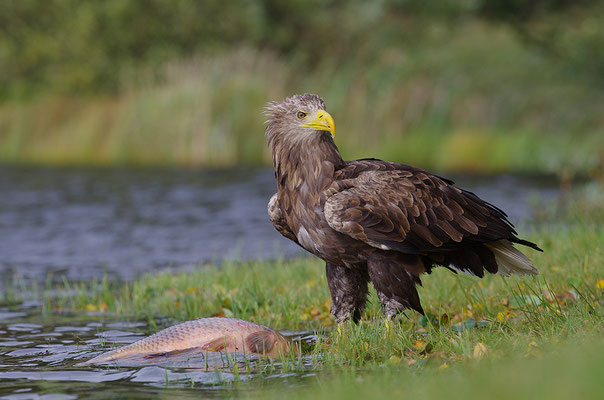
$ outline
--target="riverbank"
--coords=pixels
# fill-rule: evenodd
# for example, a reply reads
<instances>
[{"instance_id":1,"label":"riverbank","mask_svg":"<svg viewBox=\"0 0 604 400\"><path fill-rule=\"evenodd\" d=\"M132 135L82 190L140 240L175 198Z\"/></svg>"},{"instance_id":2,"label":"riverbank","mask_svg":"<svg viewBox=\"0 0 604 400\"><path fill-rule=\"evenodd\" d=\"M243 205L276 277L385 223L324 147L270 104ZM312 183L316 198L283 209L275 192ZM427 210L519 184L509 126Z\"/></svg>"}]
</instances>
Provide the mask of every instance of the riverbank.
<instances>
[{"instance_id":1,"label":"riverbank","mask_svg":"<svg viewBox=\"0 0 604 400\"><path fill-rule=\"evenodd\" d=\"M397 321L383 321L375 293L371 290L370 303L359 324L335 325L329 313L330 301L322 262L310 257L269 262L230 262L219 268L206 264L190 272L150 274L128 283L99 280L83 283L67 282L35 288L14 286L12 291L3 291L3 312L10 318L18 318L23 303L23 293L36 294L40 307L41 316L31 322L7 326L6 331L29 330L45 331L43 324L58 325L40 346L32 347L33 335L15 338L5 346L18 348L7 355L25 357L22 362L27 364L40 348L70 346L66 359L50 358L51 362L23 376L38 376L49 367L55 372L64 367L68 369L62 376L71 376L75 364L107 348L107 337L122 344L125 332L146 325L142 334L147 335L180 321L209 316L233 316L287 331L294 336L304 336L302 357L287 357L268 364L247 365L229 364L221 369L223 375L202 371L204 378L182 369L151 367L153 384L182 389L191 373L187 394L194 395L198 389L218 386L234 395L279 397L285 390L293 396L325 398L375 393L387 396L421 394L426 398L449 397L479 398L490 392L494 398L567 398L572 395L597 399L603 387L598 373L602 368L603 337L604 278L601 274L604 256L600 243L604 242L602 190L594 188L572 196L562 209L544 209L544 221L528 232L524 229L520 236L537 243L544 249L543 253L525 249L541 272L539 276L504 278L492 275L479 279L440 268L424 278L420 294L427 318L411 312ZM111 379L107 368L78 371L92 379ZM52 335L64 336L68 328L75 332L70 345L55 343ZM121 371L122 377L140 383L141 369ZM62 317L72 325L74 320L84 321L86 327L60 327ZM96 339L83 341L78 336L90 337L96 328ZM183 394L169 390L161 393L170 396ZM9 373L0 368L0 376L17 376ZM6 354L3 363L13 372ZM208 376L213 377L211 383L202 383ZM117 391L125 388L114 384Z\"/></svg>"},{"instance_id":2,"label":"riverbank","mask_svg":"<svg viewBox=\"0 0 604 400\"><path fill-rule=\"evenodd\" d=\"M363 392L374 390L386 394L426 392L435 398L442 393L443 384L458 389L460 394L477 396L488 388L519 380L518 384L507 384L498 396L535 394L559 399L562 388L572 391L584 388L587 399L596 393L595 368L603 366L595 355L602 352L604 279L601 275L604 254L597 244L604 241L601 207L584 199L574 204L558 222L544 225L523 236L543 246L544 252L526 251L540 271L540 276L503 278L489 275L482 280L461 274L455 275L442 268L425 277L420 292L427 319L409 311L408 317L395 322L383 321L375 291L371 292L370 302L360 324L336 326L329 314L330 299L321 262L311 258L265 262L238 262L225 265L220 269L207 265L188 273L149 275L129 284L118 284L102 281L78 285L66 284L56 290L70 295L46 299L45 308L47 313L82 312L103 313L137 319L147 319L159 329L175 321L211 316L233 316L284 330L316 332L316 343L306 349L317 375L309 391L324 397L333 384L337 394L344 396L363 381ZM548 384L527 378L533 372L544 379L566 379L564 375L582 379L578 382ZM296 370L297 359L284 360L287 370ZM254 378L251 383L270 391L272 386ZM481 380L469 389L468 378ZM550 363L564 363L568 369ZM156 316L162 317L156 325Z\"/></svg>"}]
</instances>

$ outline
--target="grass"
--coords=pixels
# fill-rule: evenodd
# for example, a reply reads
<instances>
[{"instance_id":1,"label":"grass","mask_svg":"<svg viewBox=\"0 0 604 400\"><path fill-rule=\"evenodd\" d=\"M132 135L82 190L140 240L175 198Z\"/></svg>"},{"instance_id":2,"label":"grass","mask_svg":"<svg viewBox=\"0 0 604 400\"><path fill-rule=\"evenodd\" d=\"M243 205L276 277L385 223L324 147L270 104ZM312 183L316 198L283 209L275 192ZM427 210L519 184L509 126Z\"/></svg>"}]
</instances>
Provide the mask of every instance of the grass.
<instances>
[{"instance_id":1,"label":"grass","mask_svg":"<svg viewBox=\"0 0 604 400\"><path fill-rule=\"evenodd\" d=\"M487 396L495 398L599 398L603 389L601 374L604 369L604 274L604 224L603 191L588 186L579 198L571 197L565 211L542 210L550 216L523 237L538 243L545 252L526 251L541 271L539 276L504 278L490 275L481 280L461 274L455 275L442 268L424 277L420 294L427 317L410 312L398 321L382 320L375 292L371 291L371 301L359 324L334 325L329 313L330 299L321 262L313 258L259 262L231 262L219 268L207 264L192 272L146 275L131 283L116 283L105 280L88 283L68 282L42 290L46 312L103 312L125 318L146 318L159 329L177 321L216 315L234 316L280 329L317 332L317 343L306 350L308 356L303 365L295 356L264 367L264 372L247 383L236 382L232 388L250 396L279 397L286 391L291 397L344 398L365 396L441 398L445 396L456 398ZM265 375L277 372L311 375L292 383L265 379ZM233 367L236 376L246 375L246 369Z\"/></svg>"},{"instance_id":2,"label":"grass","mask_svg":"<svg viewBox=\"0 0 604 400\"><path fill-rule=\"evenodd\" d=\"M295 60L276 55L268 51L249 48L232 49L221 54L171 62L158 70L137 71L136 83L125 83L117 96L102 98L41 98L23 103L8 102L0 105L0 161L16 163L58 164L232 165L236 163L267 164L270 159L264 140L262 108L266 101L280 99L292 93L317 92L325 98L338 126L337 143L346 159L372 156L421 165L431 169L493 172L507 170L553 172L588 172L601 169L604 152L604 120L600 109L604 99L602 91L574 80L547 59L522 46L511 33L502 28L469 21L456 29L433 29L418 42L403 48L384 43L380 46L361 46L353 56L318 59L312 69L300 69Z\"/></svg>"},{"instance_id":3,"label":"grass","mask_svg":"<svg viewBox=\"0 0 604 400\"><path fill-rule=\"evenodd\" d=\"M284 391L291 398L335 399L366 398L437 399L447 398L452 399L566 399L570 398L599 399L604 388L604 383L601 378L604 355L604 344L602 339L579 339L572 344L550 345L539 348L539 353L535 354L534 348L523 349L510 356L492 357L486 360L470 360L460 365L450 365L446 368L426 368L422 370L412 367L385 365L364 373L350 371L320 375L314 379L313 384L305 388L293 388L281 387L277 390L271 389L262 393L264 398L283 398Z\"/></svg>"},{"instance_id":4,"label":"grass","mask_svg":"<svg viewBox=\"0 0 604 400\"><path fill-rule=\"evenodd\" d=\"M429 320L414 313L387 328L373 322L382 320L379 305L373 290L370 304L360 325L346 325L346 340L341 342L329 313L330 299L324 276L324 265L319 259L309 258L263 262L230 262L219 268L203 266L192 272L146 275L131 283L113 283L106 280L89 283L63 283L57 290L71 295L48 300L47 311L101 311L134 318L166 316L176 320L185 320L215 315L234 316L281 329L307 330L326 329L330 345L345 350L343 357L347 363L366 364L365 355L370 354L373 359L383 361L394 354L405 357L404 349L411 347L429 331L432 350L466 354L472 343L511 330L516 341L521 338L530 342L537 335L545 338L571 335L576 329L595 333L600 330L601 292L597 287L604 261L604 250L592 244L604 242L604 229L594 224L582 224L538 231L529 236L545 249L545 253L529 252L542 273L536 277L510 277L489 276L482 280L462 274L455 275L442 268L425 277L420 293ZM464 344L451 344L449 337L463 331L469 341ZM481 329L465 329L469 321L486 321ZM385 329L394 329L393 334L373 341L371 336L384 334ZM353 357L356 348L361 352Z\"/></svg>"},{"instance_id":5,"label":"grass","mask_svg":"<svg viewBox=\"0 0 604 400\"><path fill-rule=\"evenodd\" d=\"M472 358L478 344L483 343L492 355L517 349L525 350L534 343L537 349L551 342L564 342L576 336L597 336L603 334L602 315L602 267L604 263L604 249L593 245L604 242L604 230L599 223L578 220L575 224L546 225L527 237L544 247L544 254L527 250L540 270L538 277L510 277L488 276L482 280L462 274L455 275L442 268L425 277L420 293L427 318L408 312L408 317L396 322L382 321L376 294L371 292L370 303L359 325L351 324L336 328L329 314L330 298L324 276L324 267L320 260L309 258L268 262L230 262L221 267L203 266L192 272L146 275L131 283L113 283L106 280L89 283L65 283L55 289L70 295L47 299L46 311L99 311L134 318L168 317L173 320L185 320L210 316L234 316L280 329L303 330L318 330L321 338L314 351L322 355L323 362L335 365L360 366L374 365L392 360L408 363L419 362L436 354L445 362L457 362Z\"/></svg>"}]
</instances>

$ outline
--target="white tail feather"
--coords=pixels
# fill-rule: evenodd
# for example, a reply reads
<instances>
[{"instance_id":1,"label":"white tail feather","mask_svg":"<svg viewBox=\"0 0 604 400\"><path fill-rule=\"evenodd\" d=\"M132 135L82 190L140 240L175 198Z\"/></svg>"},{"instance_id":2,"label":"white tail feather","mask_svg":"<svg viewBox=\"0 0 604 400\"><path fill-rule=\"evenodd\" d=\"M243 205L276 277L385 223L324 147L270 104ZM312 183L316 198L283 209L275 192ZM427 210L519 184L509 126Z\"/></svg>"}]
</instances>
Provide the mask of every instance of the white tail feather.
<instances>
[{"instance_id":1,"label":"white tail feather","mask_svg":"<svg viewBox=\"0 0 604 400\"><path fill-rule=\"evenodd\" d=\"M508 276L512 274L532 274L537 275L539 272L532 264L531 260L525 255L513 246L511 242L507 240L500 240L496 242L486 244L493 253L498 267L498 273L504 276Z\"/></svg>"}]
</instances>

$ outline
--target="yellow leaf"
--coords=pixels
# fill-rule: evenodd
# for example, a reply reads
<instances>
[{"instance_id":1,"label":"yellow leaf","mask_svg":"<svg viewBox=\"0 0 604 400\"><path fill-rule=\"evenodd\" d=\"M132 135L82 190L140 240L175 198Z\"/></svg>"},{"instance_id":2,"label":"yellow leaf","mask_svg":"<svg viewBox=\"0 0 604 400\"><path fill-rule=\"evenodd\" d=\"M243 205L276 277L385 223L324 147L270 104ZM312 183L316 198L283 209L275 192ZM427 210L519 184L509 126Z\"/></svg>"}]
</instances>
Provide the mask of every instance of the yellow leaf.
<instances>
[{"instance_id":1,"label":"yellow leaf","mask_svg":"<svg viewBox=\"0 0 604 400\"><path fill-rule=\"evenodd\" d=\"M505 310L504 312L500 312L498 313L496 318L498 322L502 322L513 316L513 313L509 310Z\"/></svg>"},{"instance_id":2,"label":"yellow leaf","mask_svg":"<svg viewBox=\"0 0 604 400\"><path fill-rule=\"evenodd\" d=\"M440 365L439 369L442 370L447 369L448 367L448 366L447 362L445 362L441 365Z\"/></svg>"},{"instance_id":3,"label":"yellow leaf","mask_svg":"<svg viewBox=\"0 0 604 400\"><path fill-rule=\"evenodd\" d=\"M604 289L604 279L598 279L596 285L597 289Z\"/></svg>"},{"instance_id":4,"label":"yellow leaf","mask_svg":"<svg viewBox=\"0 0 604 400\"><path fill-rule=\"evenodd\" d=\"M527 352L525 352L529 355L533 355L534 356L539 354L540 352L539 346L535 341L531 341L528 345L527 348Z\"/></svg>"},{"instance_id":5,"label":"yellow leaf","mask_svg":"<svg viewBox=\"0 0 604 400\"><path fill-rule=\"evenodd\" d=\"M420 351L422 351L426 348L426 344L424 340L423 339L420 339L416 340L413 346L416 349Z\"/></svg>"},{"instance_id":6,"label":"yellow leaf","mask_svg":"<svg viewBox=\"0 0 604 400\"><path fill-rule=\"evenodd\" d=\"M473 358L478 360L481 359L487 355L489 351L489 349L485 343L480 342L479 341L474 348L473 353Z\"/></svg>"},{"instance_id":7,"label":"yellow leaf","mask_svg":"<svg viewBox=\"0 0 604 400\"><path fill-rule=\"evenodd\" d=\"M388 364L397 364L401 362L401 360L398 356L392 355L388 360Z\"/></svg>"}]
</instances>

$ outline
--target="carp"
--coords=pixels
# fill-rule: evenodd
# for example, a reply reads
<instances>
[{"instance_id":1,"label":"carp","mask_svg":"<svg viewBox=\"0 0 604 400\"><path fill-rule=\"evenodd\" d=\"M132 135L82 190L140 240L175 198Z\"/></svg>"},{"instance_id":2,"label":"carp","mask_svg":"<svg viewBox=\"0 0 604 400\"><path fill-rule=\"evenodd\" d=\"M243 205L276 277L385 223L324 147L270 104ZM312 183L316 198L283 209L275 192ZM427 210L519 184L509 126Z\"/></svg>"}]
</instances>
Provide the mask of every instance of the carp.
<instances>
[{"instance_id":1,"label":"carp","mask_svg":"<svg viewBox=\"0 0 604 400\"><path fill-rule=\"evenodd\" d=\"M209 317L180 323L162 330L152 335L125 346L106 352L83 363L84 365L110 362L134 356L152 359L155 356L168 356L173 353L194 349L198 349L202 352L237 352L249 354L256 354L273 358L289 353L290 347L294 352L297 348L291 345L291 341L279 333L267 327L250 322L234 318L218 317Z\"/></svg>"}]
</instances>

